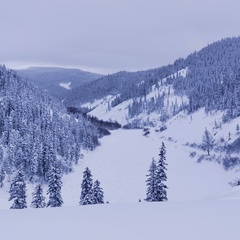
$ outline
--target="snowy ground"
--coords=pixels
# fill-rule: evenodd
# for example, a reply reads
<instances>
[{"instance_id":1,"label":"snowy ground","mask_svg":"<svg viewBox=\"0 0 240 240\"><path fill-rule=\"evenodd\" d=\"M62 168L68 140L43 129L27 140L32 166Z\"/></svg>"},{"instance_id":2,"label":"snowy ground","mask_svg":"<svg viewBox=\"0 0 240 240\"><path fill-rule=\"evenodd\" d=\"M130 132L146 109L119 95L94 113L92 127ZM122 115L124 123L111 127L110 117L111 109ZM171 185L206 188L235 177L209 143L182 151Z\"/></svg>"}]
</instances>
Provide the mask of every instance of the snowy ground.
<instances>
[{"instance_id":1,"label":"snowy ground","mask_svg":"<svg viewBox=\"0 0 240 240\"><path fill-rule=\"evenodd\" d=\"M145 198L146 186L145 182L147 173L152 157L158 158L159 148L161 145L161 141L164 141L167 149L168 175L168 180L167 184L169 188L168 193L169 201L185 201L196 200L203 197L223 191L227 191L231 189L228 183L235 178L235 171L228 172L224 170L218 164L211 162L196 163L196 160L189 158L189 150L178 144L161 138L162 133L157 133L153 130L149 137L144 137L142 130L120 130L113 131L111 136L102 139L101 143L101 147L90 153L85 155L85 159L80 164L73 173L64 177L64 181L63 192L65 205L69 206L73 206L77 205L79 201L81 180L83 170L88 166L91 170L94 178L100 181L105 193L105 200L111 203L136 202Z\"/></svg>"},{"instance_id":2,"label":"snowy ground","mask_svg":"<svg viewBox=\"0 0 240 240\"><path fill-rule=\"evenodd\" d=\"M108 204L97 206L65 207L53 209L4 210L0 211L1 233L1 239L20 240L46 240L50 239L65 240L77 240L81 239L88 240L154 240L158 239L173 240L239 240L239 222L240 218L239 211L239 201L205 201L203 202L179 202L157 203L115 204Z\"/></svg>"},{"instance_id":3,"label":"snowy ground","mask_svg":"<svg viewBox=\"0 0 240 240\"><path fill-rule=\"evenodd\" d=\"M240 219L239 209L240 199L240 187L232 187L227 183L240 176L237 170L225 171L217 163L211 162L196 163L196 159L189 157L190 148L184 145L188 142L199 142L206 127L211 128L215 120L219 119L221 115L206 116L202 110L191 116L180 114L167 123L168 129L161 133L150 128L151 133L146 137L141 130L116 130L109 136L101 139L101 146L92 152L84 153L85 157L75 168L73 173L63 177L63 184L62 193L64 204L63 208L51 209L44 209L8 210L10 205L8 201L8 184L0 191L0 208L1 236L5 239L31 240L36 239L49 239L122 240L149 240L153 239L178 240L214 240L239 239L238 226ZM167 150L168 172L168 195L169 201L165 203L148 203L144 202L146 187L146 176L152 157L158 158L159 148L163 140ZM92 172L94 180L98 179L103 187L105 195L105 201L109 201L110 204L94 206L78 206L80 194L80 187L82 179L82 171L88 166ZM222 130L218 132L219 137L227 135L228 131L234 131L238 119L231 123L222 126ZM30 205L33 186L28 185L28 202Z\"/></svg>"}]
</instances>

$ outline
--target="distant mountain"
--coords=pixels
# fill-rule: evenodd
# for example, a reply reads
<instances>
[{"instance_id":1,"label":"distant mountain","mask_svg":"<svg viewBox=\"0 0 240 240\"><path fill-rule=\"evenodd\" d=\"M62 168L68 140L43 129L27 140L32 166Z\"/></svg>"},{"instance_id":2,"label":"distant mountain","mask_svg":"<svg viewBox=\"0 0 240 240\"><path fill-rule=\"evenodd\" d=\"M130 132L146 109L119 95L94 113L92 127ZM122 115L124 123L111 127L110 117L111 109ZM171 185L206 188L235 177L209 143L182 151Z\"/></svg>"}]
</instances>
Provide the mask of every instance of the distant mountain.
<instances>
[{"instance_id":1,"label":"distant mountain","mask_svg":"<svg viewBox=\"0 0 240 240\"><path fill-rule=\"evenodd\" d=\"M88 109L90 115L95 116L103 120L119 121L122 124L134 124L139 126L150 125L160 125L180 111L185 110L192 113L203 107L206 112L218 110L225 111L222 121L227 121L236 117L240 116L240 44L240 37L234 37L221 40L211 44L199 51L191 54L187 57L178 59L172 64L158 68L145 71L133 72L122 72L102 77L90 83L86 83L80 88L75 88L66 100L65 104L68 106L83 107Z\"/></svg>"},{"instance_id":2,"label":"distant mountain","mask_svg":"<svg viewBox=\"0 0 240 240\"><path fill-rule=\"evenodd\" d=\"M49 94L55 97L60 100L63 100L69 92L85 83L88 83L98 78L104 76L99 74L82 71L78 69L59 68L55 67L30 67L26 69L17 70L18 75L25 79L40 89L47 90Z\"/></svg>"}]
</instances>

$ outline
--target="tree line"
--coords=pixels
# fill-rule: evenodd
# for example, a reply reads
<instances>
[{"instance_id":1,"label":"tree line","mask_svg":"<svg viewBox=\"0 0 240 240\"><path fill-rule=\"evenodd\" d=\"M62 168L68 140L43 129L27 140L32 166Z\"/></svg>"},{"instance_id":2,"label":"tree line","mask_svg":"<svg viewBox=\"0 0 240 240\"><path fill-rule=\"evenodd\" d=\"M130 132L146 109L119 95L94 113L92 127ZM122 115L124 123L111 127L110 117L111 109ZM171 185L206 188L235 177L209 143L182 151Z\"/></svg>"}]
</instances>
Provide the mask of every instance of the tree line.
<instances>
[{"instance_id":1,"label":"tree line","mask_svg":"<svg viewBox=\"0 0 240 240\"><path fill-rule=\"evenodd\" d=\"M43 189L42 184L37 184L32 194L32 198L31 207L35 208L54 207L61 207L64 203L62 198L61 189L63 184L61 178L62 177L61 168L56 163L52 168L48 178L49 179L48 183L48 187L47 194L49 195L49 199L47 203L45 198L43 194ZM103 190L100 185L100 182L97 180L93 182L92 175L90 169L87 167L83 173L83 178L81 186L81 192L80 196L79 205L100 204L104 204L104 195ZM12 181L9 191L10 196L8 200L13 202L10 208L13 209L22 209L27 208L27 203L26 199L27 197L26 193L27 189L26 188L26 184L24 176L22 172L18 171Z\"/></svg>"},{"instance_id":2,"label":"tree line","mask_svg":"<svg viewBox=\"0 0 240 240\"><path fill-rule=\"evenodd\" d=\"M92 150L99 145L98 136L98 132L95 126L84 117L80 115L77 117L73 114L69 114L63 104L50 96L46 93L34 87L19 77L15 71L7 69L5 66L0 66L0 187L2 187L5 181L11 182L14 177L16 172L21 172L26 180L32 183L49 183L49 177L56 168L60 168L61 173L66 174L72 171L74 164L78 164L82 156L81 149L87 149Z\"/></svg>"},{"instance_id":3,"label":"tree line","mask_svg":"<svg viewBox=\"0 0 240 240\"><path fill-rule=\"evenodd\" d=\"M160 149L159 158L157 163L153 157L147 176L146 185L147 187L145 200L149 202L160 202L168 200L167 195L167 190L168 188L165 183L167 181L167 177L166 170L167 172L166 153L166 148L163 141ZM61 167L55 162L52 166L50 173L48 177L48 187L47 194L49 195L49 199L47 204L43 195L43 189L41 184L37 184L32 194L32 198L31 207L35 208L54 207L61 207L63 204L63 200L61 194L62 182L61 178L62 176ZM104 193L99 181L93 181L91 170L87 166L83 173L83 177L81 185L81 189L79 201L79 205L104 204ZM22 209L27 208L26 195L26 185L24 176L22 172L18 171L12 181L9 192L10 196L8 201L14 201L10 209Z\"/></svg>"}]
</instances>

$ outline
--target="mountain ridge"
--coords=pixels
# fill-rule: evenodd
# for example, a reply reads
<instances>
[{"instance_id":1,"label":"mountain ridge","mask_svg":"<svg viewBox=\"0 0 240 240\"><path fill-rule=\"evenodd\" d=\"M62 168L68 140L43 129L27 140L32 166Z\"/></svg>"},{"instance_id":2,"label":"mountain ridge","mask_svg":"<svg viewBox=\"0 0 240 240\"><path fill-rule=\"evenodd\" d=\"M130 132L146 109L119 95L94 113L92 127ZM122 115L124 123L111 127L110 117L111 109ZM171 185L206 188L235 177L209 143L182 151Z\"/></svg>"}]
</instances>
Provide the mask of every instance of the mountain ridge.
<instances>
[{"instance_id":1,"label":"mountain ridge","mask_svg":"<svg viewBox=\"0 0 240 240\"><path fill-rule=\"evenodd\" d=\"M227 38L210 44L199 51L192 53L184 59L180 57L172 64L158 68L145 71L140 71L131 73L123 71L97 79L89 84L85 84L82 88L76 88L66 100L65 105L68 106L83 107L91 115L98 117L104 116L105 120L118 121L116 112L121 112L124 107L125 110L125 124L140 121L139 125L152 124L151 120L147 124L145 119L141 123L143 114L147 118L157 114L159 121L163 122L180 111L186 110L190 113L204 107L206 111L217 110L227 111L224 117L224 122L236 117L240 114L240 98L238 93L240 92L239 76L240 48L240 36L233 38ZM185 99L182 103L181 98ZM98 106L97 102L101 103Z\"/></svg>"},{"instance_id":2,"label":"mountain ridge","mask_svg":"<svg viewBox=\"0 0 240 240\"><path fill-rule=\"evenodd\" d=\"M82 85L87 82L90 82L102 76L101 74L93 73L85 71L75 68L49 67L33 67L35 66L23 69L16 70L17 74L21 76L21 77L34 85L39 88L43 90L47 90L49 94L53 96L59 100L65 99L69 90L70 92L75 88Z\"/></svg>"}]
</instances>

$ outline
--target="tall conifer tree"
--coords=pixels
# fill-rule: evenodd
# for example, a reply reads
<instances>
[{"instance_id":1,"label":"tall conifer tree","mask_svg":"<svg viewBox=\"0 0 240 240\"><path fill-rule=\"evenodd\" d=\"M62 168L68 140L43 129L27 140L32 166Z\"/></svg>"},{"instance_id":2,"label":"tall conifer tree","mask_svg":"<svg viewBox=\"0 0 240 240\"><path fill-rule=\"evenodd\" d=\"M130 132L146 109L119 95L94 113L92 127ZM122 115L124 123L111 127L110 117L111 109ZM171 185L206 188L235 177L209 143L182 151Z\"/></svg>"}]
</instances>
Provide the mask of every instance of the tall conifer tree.
<instances>
[{"instance_id":1,"label":"tall conifer tree","mask_svg":"<svg viewBox=\"0 0 240 240\"><path fill-rule=\"evenodd\" d=\"M167 180L166 169L167 171L166 164L167 166L166 159L166 148L164 143L162 141L161 149L160 147L159 159L157 163L156 183L157 199L155 200L160 201L166 201L168 200L167 195L167 190L166 192L167 187L164 182L168 181Z\"/></svg>"},{"instance_id":2,"label":"tall conifer tree","mask_svg":"<svg viewBox=\"0 0 240 240\"><path fill-rule=\"evenodd\" d=\"M21 171L22 170L18 170L16 175L13 179L11 184L9 192L10 196L9 201L13 200L13 204L11 207L11 209L20 209L27 208L26 197L26 184L24 180L24 176Z\"/></svg>"},{"instance_id":3,"label":"tall conifer tree","mask_svg":"<svg viewBox=\"0 0 240 240\"><path fill-rule=\"evenodd\" d=\"M92 204L94 203L93 194L93 189L92 191L93 183L92 176L91 172L89 168L86 168L84 172L83 173L83 178L81 186L81 191L80 200L79 204L81 205L85 205Z\"/></svg>"},{"instance_id":4,"label":"tall conifer tree","mask_svg":"<svg viewBox=\"0 0 240 240\"><path fill-rule=\"evenodd\" d=\"M156 201L157 198L156 193L156 180L157 168L155 159L153 157L149 170L149 175L148 173L146 182L147 186L146 199L144 200L151 202Z\"/></svg>"},{"instance_id":5,"label":"tall conifer tree","mask_svg":"<svg viewBox=\"0 0 240 240\"><path fill-rule=\"evenodd\" d=\"M166 170L167 170L166 165L167 165L166 160L166 148L163 142L162 141L161 149L160 147L159 159L157 163L156 162L154 158L153 158L149 169L149 173L147 176L147 181L146 179L147 187L146 198L145 200L150 202L161 201L166 201L168 200L167 195L167 187L165 183L167 179Z\"/></svg>"},{"instance_id":6,"label":"tall conifer tree","mask_svg":"<svg viewBox=\"0 0 240 240\"><path fill-rule=\"evenodd\" d=\"M47 192L48 195L49 193L49 200L47 204L47 207L61 207L63 203L61 192L62 183L61 178L62 175L60 165L55 162L54 162L49 173L48 180L49 188Z\"/></svg>"},{"instance_id":7,"label":"tall conifer tree","mask_svg":"<svg viewBox=\"0 0 240 240\"><path fill-rule=\"evenodd\" d=\"M103 190L100 185L100 182L97 180L96 180L93 185L93 203L96 204L103 204L104 202L104 195Z\"/></svg>"},{"instance_id":8,"label":"tall conifer tree","mask_svg":"<svg viewBox=\"0 0 240 240\"><path fill-rule=\"evenodd\" d=\"M45 197L43 195L43 190L41 185L39 183L35 188L33 194L32 192L33 199L31 205L34 208L44 208L46 205L45 201Z\"/></svg>"}]
</instances>

